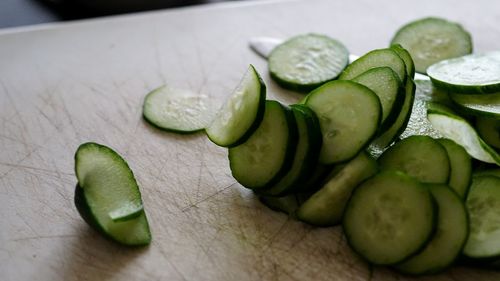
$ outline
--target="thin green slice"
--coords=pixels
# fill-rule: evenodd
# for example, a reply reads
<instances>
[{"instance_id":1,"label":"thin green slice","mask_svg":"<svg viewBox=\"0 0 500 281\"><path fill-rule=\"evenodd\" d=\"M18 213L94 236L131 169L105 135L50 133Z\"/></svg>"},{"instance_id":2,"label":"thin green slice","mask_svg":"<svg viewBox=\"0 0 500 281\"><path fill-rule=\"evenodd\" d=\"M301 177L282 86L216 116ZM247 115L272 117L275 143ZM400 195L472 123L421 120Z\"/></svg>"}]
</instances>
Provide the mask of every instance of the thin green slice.
<instances>
[{"instance_id":1,"label":"thin green slice","mask_svg":"<svg viewBox=\"0 0 500 281\"><path fill-rule=\"evenodd\" d=\"M360 154L351 160L330 179L322 186L320 190L316 192L306 201L301 205L297 212L297 218L303 221L314 225L325 226L332 226L341 223L343 213L351 194L355 187L363 181L372 176L378 171L378 166L376 161L363 150Z\"/></svg>"},{"instance_id":2,"label":"thin green slice","mask_svg":"<svg viewBox=\"0 0 500 281\"><path fill-rule=\"evenodd\" d=\"M476 128L478 133L485 142L491 146L495 148L500 150L500 120L491 118L479 118L479 116L476 120Z\"/></svg>"},{"instance_id":3,"label":"thin green slice","mask_svg":"<svg viewBox=\"0 0 500 281\"><path fill-rule=\"evenodd\" d=\"M476 259L485 258L500 257L500 223L499 219L500 209L500 178L493 176L484 175L486 176L474 176L469 194L466 202L466 206L470 215L470 235L463 252L465 256Z\"/></svg>"},{"instance_id":4,"label":"thin green slice","mask_svg":"<svg viewBox=\"0 0 500 281\"><path fill-rule=\"evenodd\" d=\"M234 147L246 141L258 127L264 115L266 95L266 87L262 79L254 67L251 64L237 87L223 106L218 112L211 124L206 129L207 135L211 141L220 146L227 147Z\"/></svg>"},{"instance_id":5,"label":"thin green slice","mask_svg":"<svg viewBox=\"0 0 500 281\"><path fill-rule=\"evenodd\" d=\"M451 139L465 148L466 151L474 158L484 162L496 164L500 166L500 155L480 138L474 128L464 119L445 106L430 102L427 117L435 129L439 131L444 137Z\"/></svg>"},{"instance_id":6,"label":"thin green slice","mask_svg":"<svg viewBox=\"0 0 500 281\"><path fill-rule=\"evenodd\" d=\"M153 125L161 129L182 133L190 133L202 130L210 123L213 118L215 111L209 97L205 95L200 95L188 90L175 88L165 85L152 91L145 97L143 107L143 115L146 120Z\"/></svg>"},{"instance_id":7,"label":"thin green slice","mask_svg":"<svg viewBox=\"0 0 500 281\"><path fill-rule=\"evenodd\" d=\"M362 84L372 90L378 97L381 103L382 109L382 114L380 130L384 131L392 125L398 116L405 98L405 91L402 87L402 83L395 72L389 67L378 67L371 69L352 79L352 81Z\"/></svg>"},{"instance_id":8,"label":"thin green slice","mask_svg":"<svg viewBox=\"0 0 500 281\"><path fill-rule=\"evenodd\" d=\"M488 94L457 94L451 93L450 97L457 105L459 110L464 111L464 113L482 117L486 117L495 118L500 120L500 93Z\"/></svg>"},{"instance_id":9,"label":"thin green slice","mask_svg":"<svg viewBox=\"0 0 500 281\"><path fill-rule=\"evenodd\" d=\"M450 164L447 152L443 146L434 139L428 136L420 136L414 135L397 142L383 153L378 160L382 170L396 170L401 171L425 183L436 183L447 184L450 173Z\"/></svg>"},{"instance_id":10,"label":"thin green slice","mask_svg":"<svg viewBox=\"0 0 500 281\"><path fill-rule=\"evenodd\" d=\"M385 149L388 146L395 141L400 134L405 130L412 114L412 109L414 104L416 89L416 85L413 79L407 79L405 87L405 97L400 111L398 116L392 126L375 139L370 145L369 149L371 154L379 156Z\"/></svg>"},{"instance_id":11,"label":"thin green slice","mask_svg":"<svg viewBox=\"0 0 500 281\"><path fill-rule=\"evenodd\" d=\"M397 53L404 62L406 67L406 71L407 75L413 79L415 78L415 65L410 53L404 48L399 44L395 44L390 46L390 50L391 49Z\"/></svg>"},{"instance_id":12,"label":"thin green slice","mask_svg":"<svg viewBox=\"0 0 500 281\"><path fill-rule=\"evenodd\" d=\"M469 224L467 211L462 200L455 192L445 185L429 185L428 187L438 206L438 214L437 229L432 238L421 252L400 264L395 268L404 273L416 275L437 273L445 269L453 263L459 255L468 237Z\"/></svg>"},{"instance_id":13,"label":"thin green slice","mask_svg":"<svg viewBox=\"0 0 500 281\"><path fill-rule=\"evenodd\" d=\"M473 54L447 60L441 61L431 66L427 69L427 73L435 85L440 88L454 92L466 94L479 93L494 93L500 91L500 51L483 54Z\"/></svg>"},{"instance_id":14,"label":"thin green slice","mask_svg":"<svg viewBox=\"0 0 500 281\"><path fill-rule=\"evenodd\" d=\"M429 17L410 22L399 29L391 41L391 45L395 44L399 44L409 52L414 60L416 71L422 73L426 73L427 68L431 65L442 60L461 56L472 53L472 43L471 38L468 32L464 30L462 26L456 23L439 18Z\"/></svg>"},{"instance_id":15,"label":"thin green slice","mask_svg":"<svg viewBox=\"0 0 500 281\"><path fill-rule=\"evenodd\" d=\"M400 80L404 83L406 82L406 67L404 62L398 54L393 50L389 48L384 49L379 49L371 51L364 55L359 58L350 64L342 73L339 78L341 80L350 80L371 69L377 67L390 67L398 76Z\"/></svg>"},{"instance_id":16,"label":"thin green slice","mask_svg":"<svg viewBox=\"0 0 500 281\"><path fill-rule=\"evenodd\" d=\"M143 206L140 192L133 174L126 162L118 154L108 147L94 143L85 143L80 146L75 155L75 171L79 183L75 191L75 202L78 210L84 219L92 226L106 236L122 244L129 245L141 245L150 244L151 236L145 212L139 211Z\"/></svg>"},{"instance_id":17,"label":"thin green slice","mask_svg":"<svg viewBox=\"0 0 500 281\"><path fill-rule=\"evenodd\" d=\"M323 144L320 153L319 162L326 164L331 164L346 161L354 157L372 140L379 126L382 113L380 102L376 94L368 88L360 84L350 81L344 81L338 80L329 82L318 88L312 92L306 102L306 105L312 109L319 118L321 129L323 136Z\"/></svg>"},{"instance_id":18,"label":"thin green slice","mask_svg":"<svg viewBox=\"0 0 500 281\"><path fill-rule=\"evenodd\" d=\"M371 263L379 265L388 265L398 263L415 254L425 246L434 233L437 213L431 194L425 186L415 179L401 172L389 171L383 171L367 180L355 189L346 208L343 219L343 228L348 242L355 251Z\"/></svg>"},{"instance_id":19,"label":"thin green slice","mask_svg":"<svg viewBox=\"0 0 500 281\"><path fill-rule=\"evenodd\" d=\"M448 184L462 199L465 199L471 182L472 176L472 163L470 155L466 151L462 146L456 143L452 140L444 138L441 138L436 140L446 149L450 162L450 175L449 179Z\"/></svg>"},{"instance_id":20,"label":"thin green slice","mask_svg":"<svg viewBox=\"0 0 500 281\"><path fill-rule=\"evenodd\" d=\"M306 34L294 37L274 48L268 58L268 64L271 77L279 84L285 88L302 92L311 90L328 81L335 79L347 65L349 53L345 46L340 42L327 36L316 34Z\"/></svg>"}]
</instances>

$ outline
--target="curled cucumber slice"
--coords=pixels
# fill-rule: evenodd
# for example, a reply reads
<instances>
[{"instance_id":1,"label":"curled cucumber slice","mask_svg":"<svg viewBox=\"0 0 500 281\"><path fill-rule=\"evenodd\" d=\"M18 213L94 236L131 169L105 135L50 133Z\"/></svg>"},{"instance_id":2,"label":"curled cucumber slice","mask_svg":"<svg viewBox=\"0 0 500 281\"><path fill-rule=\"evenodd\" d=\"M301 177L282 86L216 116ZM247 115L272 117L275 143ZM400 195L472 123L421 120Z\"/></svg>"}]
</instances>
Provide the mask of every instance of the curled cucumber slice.
<instances>
[{"instance_id":1,"label":"curled cucumber slice","mask_svg":"<svg viewBox=\"0 0 500 281\"><path fill-rule=\"evenodd\" d=\"M433 127L441 133L445 137L451 139L465 148L466 151L474 158L484 162L496 164L500 166L500 155L480 138L476 131L466 120L459 116L449 109L439 104L433 103L429 103L427 117Z\"/></svg>"},{"instance_id":2,"label":"curled cucumber slice","mask_svg":"<svg viewBox=\"0 0 500 281\"><path fill-rule=\"evenodd\" d=\"M126 245L145 245L150 243L151 236L147 219L144 211L140 192L134 176L127 163L113 150L105 146L94 143L84 143L78 149L75 156L75 169L78 182L75 191L75 202L77 209L84 220L102 234L119 243Z\"/></svg>"},{"instance_id":3,"label":"curled cucumber slice","mask_svg":"<svg viewBox=\"0 0 500 281\"><path fill-rule=\"evenodd\" d=\"M218 112L211 124L206 129L207 135L211 141L220 146L227 147L234 147L246 141L258 127L264 115L266 95L266 87L262 79L254 67L250 65L240 82L232 94L223 106Z\"/></svg>"}]
</instances>

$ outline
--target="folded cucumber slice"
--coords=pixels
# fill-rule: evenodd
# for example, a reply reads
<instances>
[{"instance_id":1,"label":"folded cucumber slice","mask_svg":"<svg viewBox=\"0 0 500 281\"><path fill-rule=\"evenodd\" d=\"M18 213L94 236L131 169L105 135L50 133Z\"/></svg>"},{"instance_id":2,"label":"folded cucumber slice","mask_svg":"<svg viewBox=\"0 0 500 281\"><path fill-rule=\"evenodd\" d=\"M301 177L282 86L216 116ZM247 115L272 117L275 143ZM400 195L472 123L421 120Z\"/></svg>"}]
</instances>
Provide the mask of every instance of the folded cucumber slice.
<instances>
[{"instance_id":1,"label":"folded cucumber slice","mask_svg":"<svg viewBox=\"0 0 500 281\"><path fill-rule=\"evenodd\" d=\"M431 65L442 60L462 56L472 52L472 43L471 38L468 32L464 30L462 26L456 23L439 18L429 17L410 22L399 29L391 41L391 44L400 44L403 48L407 49L414 61L415 65L416 71L422 73L426 73L427 68Z\"/></svg>"},{"instance_id":2,"label":"folded cucumber slice","mask_svg":"<svg viewBox=\"0 0 500 281\"><path fill-rule=\"evenodd\" d=\"M398 54L393 50L389 48L385 49L379 49L371 51L357 59L348 66L346 68L342 73L339 78L341 80L350 80L363 73L373 68L378 67L390 67L398 76L400 80L404 83L406 82L406 67L404 62Z\"/></svg>"},{"instance_id":3,"label":"folded cucumber slice","mask_svg":"<svg viewBox=\"0 0 500 281\"><path fill-rule=\"evenodd\" d=\"M308 179L309 179L318 160L319 154L321 148L322 138L321 131L318 119L313 111L304 105L292 105L291 108L296 121L298 132L298 141L296 150L294 156L292 167L284 177L275 185L261 192L260 195L273 196L283 196L291 192L298 190L303 183Z\"/></svg>"},{"instance_id":4,"label":"folded cucumber slice","mask_svg":"<svg viewBox=\"0 0 500 281\"><path fill-rule=\"evenodd\" d=\"M291 110L285 107L278 102L268 100L265 104L265 110L264 117L260 125L247 141L240 145L229 149L229 161L233 177L242 185L253 190L263 190L269 188L275 184L291 169L296 149L298 135L295 118Z\"/></svg>"},{"instance_id":5,"label":"folded cucumber slice","mask_svg":"<svg viewBox=\"0 0 500 281\"><path fill-rule=\"evenodd\" d=\"M323 143L320 154L319 161L325 164L331 164L346 161L357 155L371 140L374 136L379 126L382 113L381 104L376 94L368 88L360 84L350 81L342 81L338 80L327 83L313 91L307 99L306 104L309 107L315 112L319 119L323 138Z\"/></svg>"},{"instance_id":6,"label":"folded cucumber slice","mask_svg":"<svg viewBox=\"0 0 500 281\"><path fill-rule=\"evenodd\" d=\"M494 176L500 178L500 169L488 169L484 170L476 171L473 175L474 177L479 176L483 176L487 175Z\"/></svg>"},{"instance_id":7,"label":"folded cucumber slice","mask_svg":"<svg viewBox=\"0 0 500 281\"><path fill-rule=\"evenodd\" d=\"M427 73L436 87L458 93L468 94L475 93L492 93L500 91L500 51L483 54L473 54L447 60L441 61L431 66L427 69Z\"/></svg>"},{"instance_id":8,"label":"folded cucumber slice","mask_svg":"<svg viewBox=\"0 0 500 281\"><path fill-rule=\"evenodd\" d=\"M233 93L217 114L214 120L206 129L207 135L211 141L220 146L227 147L233 147L246 141L257 128L262 120L264 114L266 95L266 87L262 79L254 67L250 65L246 73Z\"/></svg>"},{"instance_id":9,"label":"folded cucumber slice","mask_svg":"<svg viewBox=\"0 0 500 281\"><path fill-rule=\"evenodd\" d=\"M500 155L480 138L474 128L464 119L453 112L453 111L446 107L435 103L429 103L427 117L435 129L439 131L444 137L451 139L460 145L464 147L467 152L474 158L484 162L496 164L500 166Z\"/></svg>"},{"instance_id":10,"label":"folded cucumber slice","mask_svg":"<svg viewBox=\"0 0 500 281\"><path fill-rule=\"evenodd\" d=\"M142 209L142 201L139 189L133 174L126 162L118 154L108 147L93 143L85 143L80 146L75 155L75 170L78 182L75 192L75 204L82 217L93 227L106 236L124 245L141 245L150 244L151 236L146 216Z\"/></svg>"},{"instance_id":11,"label":"folded cucumber slice","mask_svg":"<svg viewBox=\"0 0 500 281\"><path fill-rule=\"evenodd\" d=\"M496 149L500 150L500 120L491 118L482 118L478 117L476 120L476 128L478 133L485 142Z\"/></svg>"},{"instance_id":12,"label":"folded cucumber slice","mask_svg":"<svg viewBox=\"0 0 500 281\"><path fill-rule=\"evenodd\" d=\"M399 114L405 97L404 87L402 87L402 83L395 72L389 67L377 67L369 70L352 79L352 81L356 82L365 86L372 90L378 97L381 103L382 111L380 130L384 131L392 125Z\"/></svg>"},{"instance_id":13,"label":"folded cucumber slice","mask_svg":"<svg viewBox=\"0 0 500 281\"><path fill-rule=\"evenodd\" d=\"M372 153L376 155L380 155L386 147L396 140L397 137L405 130L410 118L412 111L413 104L415 99L416 85L413 79L407 79L405 87L405 95L403 103L400 111L396 119L392 125L372 142L369 149Z\"/></svg>"},{"instance_id":14,"label":"folded cucumber slice","mask_svg":"<svg viewBox=\"0 0 500 281\"><path fill-rule=\"evenodd\" d=\"M344 45L340 42L327 36L316 34L306 34L293 37L273 49L269 56L268 61L269 71L272 78L283 87L289 89L299 91L309 91L328 81L335 79L347 65L349 53Z\"/></svg>"},{"instance_id":15,"label":"folded cucumber slice","mask_svg":"<svg viewBox=\"0 0 500 281\"><path fill-rule=\"evenodd\" d=\"M408 51L399 44L394 44L390 46L390 49L397 53L400 58L404 61L406 68L406 74L413 79L415 78L415 65L413 59Z\"/></svg>"},{"instance_id":16,"label":"folded cucumber slice","mask_svg":"<svg viewBox=\"0 0 500 281\"><path fill-rule=\"evenodd\" d=\"M474 176L466 202L466 206L470 216L470 234L463 251L464 255L470 258L477 259L500 257L500 223L497 216L500 212L500 178L493 176L486 175L482 176Z\"/></svg>"},{"instance_id":17,"label":"folded cucumber slice","mask_svg":"<svg viewBox=\"0 0 500 281\"><path fill-rule=\"evenodd\" d=\"M398 170L404 172L409 175L414 177L422 182L429 183L440 183L447 184L450 173L450 163L447 152L441 144L429 136L417 136L415 135L402 140L396 143L383 153L378 160L381 169L388 170Z\"/></svg>"},{"instance_id":18,"label":"folded cucumber slice","mask_svg":"<svg viewBox=\"0 0 500 281\"><path fill-rule=\"evenodd\" d=\"M372 176L378 171L378 167L376 161L365 152L363 150L360 154L351 160L317 192L313 194L310 198L301 205L297 212L298 219L311 224L321 226L332 226L341 223L342 216L346 205L353 190L359 183Z\"/></svg>"},{"instance_id":19,"label":"folded cucumber slice","mask_svg":"<svg viewBox=\"0 0 500 281\"><path fill-rule=\"evenodd\" d=\"M500 120L500 93L488 94L457 94L451 93L450 97L460 110L464 111L465 113L477 116L495 118Z\"/></svg>"},{"instance_id":20,"label":"folded cucumber slice","mask_svg":"<svg viewBox=\"0 0 500 281\"><path fill-rule=\"evenodd\" d=\"M200 95L187 90L175 88L166 85L152 91L145 97L143 107L143 115L146 120L153 125L159 128L180 133L187 133L196 132L204 129L211 121L215 111L208 96L204 95Z\"/></svg>"},{"instance_id":21,"label":"folded cucumber slice","mask_svg":"<svg viewBox=\"0 0 500 281\"><path fill-rule=\"evenodd\" d=\"M452 140L444 138L436 140L446 149L450 162L450 175L449 179L448 184L461 198L465 200L471 181L472 177L472 163L470 155L466 151L461 145L459 145Z\"/></svg>"},{"instance_id":22,"label":"folded cucumber slice","mask_svg":"<svg viewBox=\"0 0 500 281\"><path fill-rule=\"evenodd\" d=\"M407 274L417 275L437 273L445 269L453 263L459 255L467 239L469 224L467 211L461 198L451 189L445 185L429 185L429 189L438 206L438 214L437 229L432 238L421 252L400 264L396 265L396 269Z\"/></svg>"},{"instance_id":23,"label":"folded cucumber slice","mask_svg":"<svg viewBox=\"0 0 500 281\"><path fill-rule=\"evenodd\" d=\"M383 171L364 182L354 190L344 213L343 224L344 231L348 242L356 252L368 261L374 264L385 265L394 264L400 262L416 253L424 247L434 233L437 214L431 194L426 187L415 179L401 172L391 171Z\"/></svg>"}]
</instances>

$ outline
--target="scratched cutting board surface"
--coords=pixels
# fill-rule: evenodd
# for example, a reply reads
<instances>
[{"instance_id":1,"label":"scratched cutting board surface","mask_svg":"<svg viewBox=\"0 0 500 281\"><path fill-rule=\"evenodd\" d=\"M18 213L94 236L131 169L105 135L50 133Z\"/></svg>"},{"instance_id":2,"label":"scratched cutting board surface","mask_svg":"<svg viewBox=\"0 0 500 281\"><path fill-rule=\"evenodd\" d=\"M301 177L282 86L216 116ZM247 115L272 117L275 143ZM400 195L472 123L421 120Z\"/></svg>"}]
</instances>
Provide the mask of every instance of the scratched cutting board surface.
<instances>
[{"instance_id":1,"label":"scratched cutting board surface","mask_svg":"<svg viewBox=\"0 0 500 281\"><path fill-rule=\"evenodd\" d=\"M266 70L266 62L249 50L246 40L253 36L272 36L284 38L298 33L311 32L324 33L343 41L353 54L361 54L375 48L385 47L398 27L410 20L429 15L440 15L463 23L472 34L477 52L500 49L500 9L494 1L422 1L417 2L371 1L319 1L252 1L190 8L21 29L0 30L0 280L386 280L403 280L407 278L384 268L371 268L349 249L339 228L316 228L289 219L262 206L251 193L235 183L230 174L226 150L211 144L203 134L183 135L162 132L150 126L141 119L142 100L147 92L165 83L199 92L220 101L229 95L250 62L254 64L267 81L270 97L290 104L301 96L280 89L270 80ZM154 240L149 247L132 249L121 247L103 238L87 226L79 216L73 204L74 185L73 155L80 143L94 141L111 146L128 161L140 185ZM424 278L428 280L500 280L499 272L457 266L440 275Z\"/></svg>"}]
</instances>

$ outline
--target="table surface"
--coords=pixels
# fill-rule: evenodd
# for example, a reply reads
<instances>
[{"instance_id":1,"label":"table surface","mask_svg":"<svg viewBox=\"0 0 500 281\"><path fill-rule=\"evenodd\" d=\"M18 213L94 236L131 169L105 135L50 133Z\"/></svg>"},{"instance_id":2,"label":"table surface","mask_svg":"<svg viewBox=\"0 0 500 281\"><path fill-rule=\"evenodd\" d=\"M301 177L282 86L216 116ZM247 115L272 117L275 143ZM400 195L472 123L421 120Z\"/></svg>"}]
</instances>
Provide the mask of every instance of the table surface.
<instances>
[{"instance_id":1,"label":"table surface","mask_svg":"<svg viewBox=\"0 0 500 281\"><path fill-rule=\"evenodd\" d=\"M384 280L413 280L385 268L368 266L349 249L339 227L317 228L289 219L285 215L268 210L247 190L236 184L231 175L227 159L227 150L213 145L203 134L183 135L163 132L149 126L142 118L142 101L147 92L165 83L211 96L219 102L231 93L249 63L255 64L268 86L268 97L287 103L297 101L301 95L280 89L267 74L265 61L248 49L248 38L255 36L287 37L304 32L324 33L342 41L353 54L362 54L372 49L385 47L398 27L413 19L430 15L437 15L461 22L472 34L476 51L500 50L500 10L496 1L420 1L418 6L409 1L344 1L310 0L296 1L235 2L24 28L2 29L0 35L0 280ZM124 248L104 239L83 222L73 204L75 179L73 154L80 143L93 141L110 146L125 158L134 172L140 186L153 237L152 245L144 248ZM456 266L443 273L422 280L500 280L500 272Z\"/></svg>"}]
</instances>

